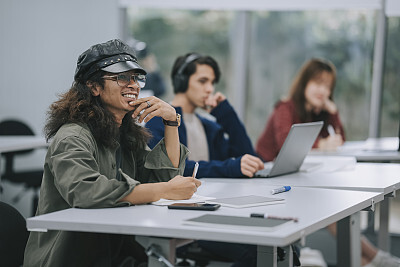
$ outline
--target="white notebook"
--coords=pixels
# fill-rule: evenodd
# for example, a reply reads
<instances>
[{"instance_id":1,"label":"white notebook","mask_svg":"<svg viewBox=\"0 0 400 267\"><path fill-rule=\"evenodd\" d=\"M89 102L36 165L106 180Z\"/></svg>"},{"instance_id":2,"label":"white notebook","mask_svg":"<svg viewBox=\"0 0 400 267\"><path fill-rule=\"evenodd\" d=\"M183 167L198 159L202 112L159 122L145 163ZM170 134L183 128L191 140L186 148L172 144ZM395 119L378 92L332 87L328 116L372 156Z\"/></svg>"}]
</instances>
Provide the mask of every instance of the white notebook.
<instances>
[{"instance_id":1,"label":"white notebook","mask_svg":"<svg viewBox=\"0 0 400 267\"><path fill-rule=\"evenodd\" d=\"M215 199L212 197L207 197L199 195L195 193L190 199L184 200L175 200L161 199L157 201L151 203L151 204L159 206L167 206L174 203L203 203L207 200L211 199Z\"/></svg>"},{"instance_id":2,"label":"white notebook","mask_svg":"<svg viewBox=\"0 0 400 267\"><path fill-rule=\"evenodd\" d=\"M258 206L277 204L284 203L285 200L281 198L277 198L261 196L253 195L247 195L249 196L244 196L228 198L224 198L216 199L206 200L206 203L216 204L220 204L222 206L236 208L244 208Z\"/></svg>"}]
</instances>

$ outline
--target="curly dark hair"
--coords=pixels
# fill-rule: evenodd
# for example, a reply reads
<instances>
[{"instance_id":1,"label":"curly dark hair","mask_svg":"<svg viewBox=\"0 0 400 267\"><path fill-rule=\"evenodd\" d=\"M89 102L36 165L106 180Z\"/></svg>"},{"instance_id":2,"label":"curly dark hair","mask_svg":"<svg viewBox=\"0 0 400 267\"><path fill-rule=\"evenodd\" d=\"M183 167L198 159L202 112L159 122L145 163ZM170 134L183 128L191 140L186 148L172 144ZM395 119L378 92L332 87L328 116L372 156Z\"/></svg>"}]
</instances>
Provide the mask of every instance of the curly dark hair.
<instances>
[{"instance_id":1,"label":"curly dark hair","mask_svg":"<svg viewBox=\"0 0 400 267\"><path fill-rule=\"evenodd\" d=\"M98 71L91 76L87 82L75 81L70 89L65 93L60 95L59 99L51 105L47 114L47 122L44 128L44 131L47 141L55 135L62 125L69 123L77 123L87 125L97 142L107 147L113 147L116 141L120 140L131 149L144 148L147 142L150 137L150 133L143 127L137 124L135 119L131 117L132 112L128 112L123 119L121 127L119 127L112 113L105 108L102 103L99 96L93 96L91 92L91 86L98 85L104 90L104 80L102 77L107 73L103 71Z\"/></svg>"}]
</instances>

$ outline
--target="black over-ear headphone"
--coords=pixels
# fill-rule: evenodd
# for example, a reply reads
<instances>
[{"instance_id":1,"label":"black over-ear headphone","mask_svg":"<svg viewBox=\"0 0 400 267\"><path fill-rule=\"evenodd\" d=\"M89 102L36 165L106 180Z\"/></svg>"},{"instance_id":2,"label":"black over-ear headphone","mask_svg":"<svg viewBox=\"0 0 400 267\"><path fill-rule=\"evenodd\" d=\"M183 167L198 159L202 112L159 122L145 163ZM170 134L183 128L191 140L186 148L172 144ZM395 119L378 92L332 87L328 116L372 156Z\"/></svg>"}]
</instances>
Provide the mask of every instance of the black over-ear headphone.
<instances>
[{"instance_id":1,"label":"black over-ear headphone","mask_svg":"<svg viewBox=\"0 0 400 267\"><path fill-rule=\"evenodd\" d=\"M202 56L198 54L190 54L185 60L185 61L180 67L174 76L173 80L173 84L175 93L185 92L187 90L189 77L183 73L187 66L192 62L196 60Z\"/></svg>"}]
</instances>

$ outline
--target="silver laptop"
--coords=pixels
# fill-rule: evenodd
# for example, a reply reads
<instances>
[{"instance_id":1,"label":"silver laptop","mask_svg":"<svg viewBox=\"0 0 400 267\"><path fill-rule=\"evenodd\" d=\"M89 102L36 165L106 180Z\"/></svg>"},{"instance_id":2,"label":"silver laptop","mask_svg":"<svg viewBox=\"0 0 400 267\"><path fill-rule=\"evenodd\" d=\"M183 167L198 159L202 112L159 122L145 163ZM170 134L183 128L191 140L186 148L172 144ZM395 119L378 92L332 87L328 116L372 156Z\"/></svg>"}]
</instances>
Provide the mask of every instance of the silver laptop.
<instances>
[{"instance_id":1,"label":"silver laptop","mask_svg":"<svg viewBox=\"0 0 400 267\"><path fill-rule=\"evenodd\" d=\"M272 177L291 173L298 172L306 156L311 149L323 125L322 120L317 122L307 123L293 124L285 141L274 162L265 163L266 168L255 173L254 177Z\"/></svg>"}]
</instances>

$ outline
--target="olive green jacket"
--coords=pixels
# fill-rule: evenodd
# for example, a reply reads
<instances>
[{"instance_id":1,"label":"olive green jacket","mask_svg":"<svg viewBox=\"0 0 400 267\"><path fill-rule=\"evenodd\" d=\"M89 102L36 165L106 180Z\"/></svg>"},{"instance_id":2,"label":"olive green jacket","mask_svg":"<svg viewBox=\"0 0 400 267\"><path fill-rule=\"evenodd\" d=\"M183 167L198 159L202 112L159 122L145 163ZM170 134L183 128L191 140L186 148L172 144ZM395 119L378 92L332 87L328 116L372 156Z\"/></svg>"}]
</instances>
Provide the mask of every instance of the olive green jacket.
<instances>
[{"instance_id":1,"label":"olive green jacket","mask_svg":"<svg viewBox=\"0 0 400 267\"><path fill-rule=\"evenodd\" d=\"M121 168L117 170L116 165L116 151L119 145L112 149L103 146L97 143L87 126L75 124L66 124L60 128L50 145L45 159L44 172L40 193L39 203L36 215L44 214L70 208L103 208L129 206L129 202L120 202L118 201L130 193L136 185L142 183L167 181L177 175L183 175L188 149L181 144L180 155L180 163L178 168L174 168L168 157L163 139L153 150L132 151L122 148L123 157ZM116 235L61 231L50 231L46 232L31 232L25 251L24 266L111 266L111 259L115 253L113 244L121 242L114 240ZM121 172L121 180L116 179L117 171Z\"/></svg>"}]
</instances>

